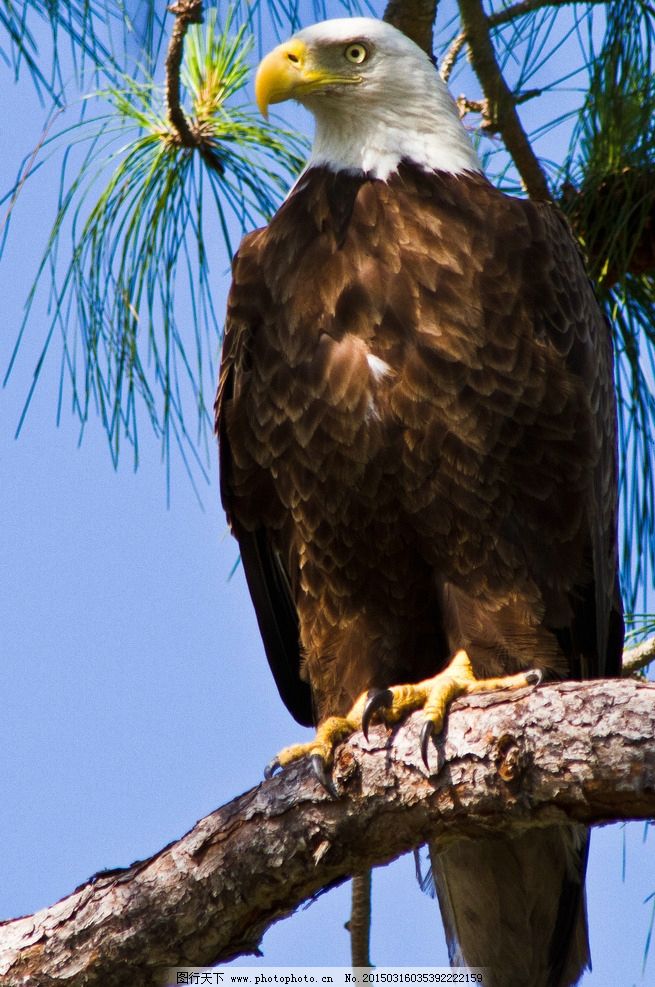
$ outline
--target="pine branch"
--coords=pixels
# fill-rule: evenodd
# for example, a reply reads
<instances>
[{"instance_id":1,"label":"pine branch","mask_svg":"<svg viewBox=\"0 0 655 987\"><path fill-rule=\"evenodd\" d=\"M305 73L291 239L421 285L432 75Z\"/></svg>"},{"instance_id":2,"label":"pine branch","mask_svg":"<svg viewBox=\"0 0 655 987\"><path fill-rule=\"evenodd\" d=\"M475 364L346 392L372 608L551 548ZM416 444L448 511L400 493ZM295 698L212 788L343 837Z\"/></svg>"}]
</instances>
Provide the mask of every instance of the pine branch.
<instances>
[{"instance_id":1,"label":"pine branch","mask_svg":"<svg viewBox=\"0 0 655 987\"><path fill-rule=\"evenodd\" d=\"M339 798L331 798L302 762L204 818L185 837L123 871L100 874L52 907L0 926L0 985L83 987L153 987L166 966L203 965L256 951L265 929L322 889L434 838L476 834L505 827L653 818L655 809L655 685L629 680L560 683L520 692L481 695L453 704L445 732L431 752L429 775L419 756L420 713L413 716L393 734L381 726L372 728L368 744L360 733L338 749L333 775Z\"/></svg>"},{"instance_id":2,"label":"pine branch","mask_svg":"<svg viewBox=\"0 0 655 987\"><path fill-rule=\"evenodd\" d=\"M402 31L424 50L431 58L433 54L433 29L439 0L389 0L383 16L383 20Z\"/></svg>"},{"instance_id":3,"label":"pine branch","mask_svg":"<svg viewBox=\"0 0 655 987\"><path fill-rule=\"evenodd\" d=\"M202 23L203 13L203 0L179 0L178 3L167 8L176 17L169 43L165 62L166 80L166 103L168 120L181 146L192 148L198 148L201 142L198 135L191 126L181 104L180 93L180 73L184 50L184 41L189 25Z\"/></svg>"},{"instance_id":4,"label":"pine branch","mask_svg":"<svg viewBox=\"0 0 655 987\"><path fill-rule=\"evenodd\" d=\"M630 648L626 648L623 653L622 670L622 674L627 677L642 671L648 666L655 661L655 637L652 637Z\"/></svg>"},{"instance_id":5,"label":"pine branch","mask_svg":"<svg viewBox=\"0 0 655 987\"><path fill-rule=\"evenodd\" d=\"M594 279L601 279L605 290L623 280L627 274L635 276L646 275L652 276L655 272L655 173L652 169L627 166L594 180L589 180L579 189L567 182L562 186L560 203L569 220L576 236L584 243L589 271Z\"/></svg>"},{"instance_id":6,"label":"pine branch","mask_svg":"<svg viewBox=\"0 0 655 987\"><path fill-rule=\"evenodd\" d=\"M167 116L171 131L169 138L174 145L198 151L204 162L210 169L219 175L223 175L225 170L220 158L212 151L211 126L203 126L200 121L188 119L182 106L180 94L180 77L184 51L184 42L188 27L192 24L201 24L203 20L203 0L179 0L179 2L167 8L176 18L168 46L165 64L166 80L166 100Z\"/></svg>"},{"instance_id":7,"label":"pine branch","mask_svg":"<svg viewBox=\"0 0 655 987\"><path fill-rule=\"evenodd\" d=\"M448 82L459 55L466 45L467 41L466 34L462 32L455 37L441 62L440 69L439 69L441 77L444 82Z\"/></svg>"},{"instance_id":8,"label":"pine branch","mask_svg":"<svg viewBox=\"0 0 655 987\"><path fill-rule=\"evenodd\" d=\"M501 135L521 177L524 186L531 198L542 201L553 201L546 179L516 112L516 101L504 78L496 58L490 34L491 27L480 0L458 0L463 30L467 39L472 65L481 85L489 107L490 125Z\"/></svg>"},{"instance_id":9,"label":"pine branch","mask_svg":"<svg viewBox=\"0 0 655 987\"><path fill-rule=\"evenodd\" d=\"M493 27L496 27L509 22L521 16L527 15L537 10L547 7L557 7L570 6L575 3L579 3L581 0L520 0L518 2L497 12L490 13L488 17L488 24ZM608 0L582 0L586 4L595 4L606 3Z\"/></svg>"}]
</instances>

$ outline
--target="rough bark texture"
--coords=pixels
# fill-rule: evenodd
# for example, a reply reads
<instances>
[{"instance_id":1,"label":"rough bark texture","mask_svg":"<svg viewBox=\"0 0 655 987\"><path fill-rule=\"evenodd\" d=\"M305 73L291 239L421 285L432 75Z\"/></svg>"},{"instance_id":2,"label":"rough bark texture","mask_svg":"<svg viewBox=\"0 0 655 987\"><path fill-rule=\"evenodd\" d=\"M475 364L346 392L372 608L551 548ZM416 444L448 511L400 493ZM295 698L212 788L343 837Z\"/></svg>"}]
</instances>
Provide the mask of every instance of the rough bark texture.
<instances>
[{"instance_id":1,"label":"rough bark texture","mask_svg":"<svg viewBox=\"0 0 655 987\"><path fill-rule=\"evenodd\" d=\"M430 773L424 767L417 749L421 718L415 715L392 734L382 726L372 728L368 744L359 733L339 749L333 774L339 798L333 799L300 763L201 820L184 838L128 869L99 876L50 908L0 925L0 984L36 987L59 984L145 987L158 984L158 970L171 965L200 965L256 950L264 930L319 890L446 832L468 834L503 826L529 826L573 820L592 824L655 816L655 684L623 680L551 685L510 694L481 695L453 705L445 732L430 753Z\"/></svg>"},{"instance_id":2,"label":"rough bark texture","mask_svg":"<svg viewBox=\"0 0 655 987\"><path fill-rule=\"evenodd\" d=\"M403 32L432 57L433 53L433 31L437 8L439 0L389 0L383 15L384 20Z\"/></svg>"},{"instance_id":3,"label":"rough bark texture","mask_svg":"<svg viewBox=\"0 0 655 987\"><path fill-rule=\"evenodd\" d=\"M203 9L202 0L181 0L167 9L175 15L176 19L170 38L166 60L166 102L169 121L182 146L193 148L197 147L199 142L192 130L182 107L180 97L180 72L184 46L184 40L189 24L202 23Z\"/></svg>"}]
</instances>

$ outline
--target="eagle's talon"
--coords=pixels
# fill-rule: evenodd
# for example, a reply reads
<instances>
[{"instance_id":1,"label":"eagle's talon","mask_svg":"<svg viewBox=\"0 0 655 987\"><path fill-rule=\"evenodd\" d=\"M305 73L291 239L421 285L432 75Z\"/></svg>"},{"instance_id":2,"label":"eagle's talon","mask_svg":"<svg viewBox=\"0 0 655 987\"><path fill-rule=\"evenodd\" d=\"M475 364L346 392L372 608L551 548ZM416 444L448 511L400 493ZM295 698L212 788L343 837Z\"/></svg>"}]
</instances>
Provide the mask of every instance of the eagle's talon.
<instances>
[{"instance_id":1,"label":"eagle's talon","mask_svg":"<svg viewBox=\"0 0 655 987\"><path fill-rule=\"evenodd\" d=\"M336 798L337 794L331 779L328 773L324 759L320 754L313 754L310 758L311 769L316 779L329 794Z\"/></svg>"},{"instance_id":2,"label":"eagle's talon","mask_svg":"<svg viewBox=\"0 0 655 987\"><path fill-rule=\"evenodd\" d=\"M428 748L430 740L434 734L435 725L433 721L429 719L425 721L421 730L420 739L420 748L421 756L427 770L429 770L428 755Z\"/></svg>"},{"instance_id":3,"label":"eagle's talon","mask_svg":"<svg viewBox=\"0 0 655 987\"><path fill-rule=\"evenodd\" d=\"M542 683L544 677L542 669L532 669L525 673L525 677L528 684L532 686L536 686Z\"/></svg>"},{"instance_id":4,"label":"eagle's talon","mask_svg":"<svg viewBox=\"0 0 655 987\"><path fill-rule=\"evenodd\" d=\"M282 766L279 761L277 757L275 757L267 764L264 770L264 777L266 780L270 780L278 769L281 770Z\"/></svg>"},{"instance_id":5,"label":"eagle's talon","mask_svg":"<svg viewBox=\"0 0 655 987\"><path fill-rule=\"evenodd\" d=\"M361 728L365 738L368 742L368 731L373 715L381 709L387 709L391 707L393 700L393 692L389 689L383 689L377 690L371 689L368 693L367 701L362 716Z\"/></svg>"}]
</instances>

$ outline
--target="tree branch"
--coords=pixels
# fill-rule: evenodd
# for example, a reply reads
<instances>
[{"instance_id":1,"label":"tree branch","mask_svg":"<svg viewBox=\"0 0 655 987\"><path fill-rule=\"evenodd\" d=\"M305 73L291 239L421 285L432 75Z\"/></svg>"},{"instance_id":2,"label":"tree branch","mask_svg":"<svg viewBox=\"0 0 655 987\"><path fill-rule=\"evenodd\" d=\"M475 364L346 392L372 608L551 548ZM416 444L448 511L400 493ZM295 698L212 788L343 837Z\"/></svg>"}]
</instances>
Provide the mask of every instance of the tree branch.
<instances>
[{"instance_id":1,"label":"tree branch","mask_svg":"<svg viewBox=\"0 0 655 987\"><path fill-rule=\"evenodd\" d=\"M420 714L412 717L393 734L383 727L373 727L368 744L360 733L338 749L333 775L339 796L336 800L320 787L304 762L290 768L203 819L181 840L123 871L101 874L49 909L0 925L0 984L81 987L155 987L161 968L179 965L202 965L256 950L265 929L322 889L443 834L470 835L503 827L650 818L655 815L655 685L629 680L561 683L515 693L482 694L453 704L444 734L430 753L429 775L419 755Z\"/></svg>"},{"instance_id":2,"label":"tree branch","mask_svg":"<svg viewBox=\"0 0 655 987\"><path fill-rule=\"evenodd\" d=\"M622 675L627 676L632 675L641 671L655 661L655 637L652 637L630 648L626 648L623 653L622 666Z\"/></svg>"},{"instance_id":3,"label":"tree branch","mask_svg":"<svg viewBox=\"0 0 655 987\"><path fill-rule=\"evenodd\" d=\"M497 12L490 13L488 17L488 22L491 27L495 27L509 22L517 17L524 16L537 10L546 7L555 7L570 6L575 3L579 3L581 0L520 0L518 2ZM585 3L590 4L606 3L608 0L584 0Z\"/></svg>"},{"instance_id":4,"label":"tree branch","mask_svg":"<svg viewBox=\"0 0 655 987\"><path fill-rule=\"evenodd\" d=\"M481 0L458 0L463 29L469 48L472 65L488 102L491 118L502 138L518 170L525 188L531 198L543 201L553 201L546 179L516 112L515 99L507 85L497 62L490 35L490 23L483 9Z\"/></svg>"},{"instance_id":5,"label":"tree branch","mask_svg":"<svg viewBox=\"0 0 655 987\"><path fill-rule=\"evenodd\" d=\"M402 31L424 50L431 58L433 54L433 29L439 0L389 0L383 15L383 20Z\"/></svg>"},{"instance_id":6,"label":"tree branch","mask_svg":"<svg viewBox=\"0 0 655 987\"><path fill-rule=\"evenodd\" d=\"M180 72L184 46L184 39L190 23L202 23L203 11L203 0L181 0L167 8L176 18L167 51L165 66L166 74L166 103L169 121L174 132L182 146L192 148L199 147L198 136L192 130L182 107L180 97Z\"/></svg>"},{"instance_id":7,"label":"tree branch","mask_svg":"<svg viewBox=\"0 0 655 987\"><path fill-rule=\"evenodd\" d=\"M466 45L467 40L465 32L461 32L455 37L442 61L439 69L441 77L444 82L448 81L461 51Z\"/></svg>"}]
</instances>

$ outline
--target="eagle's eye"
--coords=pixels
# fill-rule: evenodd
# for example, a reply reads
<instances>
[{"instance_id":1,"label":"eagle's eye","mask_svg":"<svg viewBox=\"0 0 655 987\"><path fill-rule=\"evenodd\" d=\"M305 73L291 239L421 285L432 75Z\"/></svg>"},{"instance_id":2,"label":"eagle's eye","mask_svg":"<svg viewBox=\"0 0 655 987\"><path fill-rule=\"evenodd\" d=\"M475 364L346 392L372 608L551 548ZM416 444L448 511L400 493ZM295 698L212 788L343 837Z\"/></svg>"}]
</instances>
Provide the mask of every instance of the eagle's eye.
<instances>
[{"instance_id":1,"label":"eagle's eye","mask_svg":"<svg viewBox=\"0 0 655 987\"><path fill-rule=\"evenodd\" d=\"M362 64L368 57L368 51L362 42L356 42L348 45L346 48L344 53L347 60L354 64Z\"/></svg>"}]
</instances>

